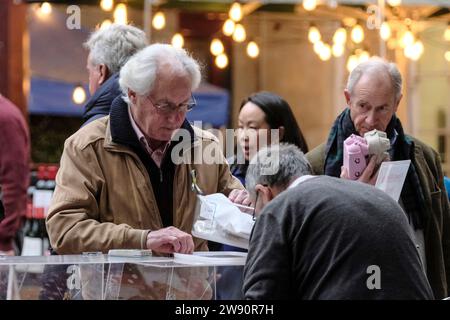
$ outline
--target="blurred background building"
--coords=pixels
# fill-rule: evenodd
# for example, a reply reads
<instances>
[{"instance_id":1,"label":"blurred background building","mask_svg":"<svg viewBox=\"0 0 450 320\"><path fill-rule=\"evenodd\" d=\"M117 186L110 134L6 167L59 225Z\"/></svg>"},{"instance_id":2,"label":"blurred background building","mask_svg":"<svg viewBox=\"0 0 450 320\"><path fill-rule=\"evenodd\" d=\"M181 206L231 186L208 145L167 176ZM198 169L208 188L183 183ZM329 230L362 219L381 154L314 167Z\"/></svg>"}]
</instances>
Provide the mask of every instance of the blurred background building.
<instances>
[{"instance_id":1,"label":"blurred background building","mask_svg":"<svg viewBox=\"0 0 450 320\"><path fill-rule=\"evenodd\" d=\"M398 114L407 132L423 140L440 152L446 174L450 172L450 0L264 0L234 2L226 0L195 1L185 0L148 1L144 0L74 0L66 1L0 0L0 92L17 104L29 119L32 143L32 161L37 162L58 162L65 139L80 127L84 102L88 99L86 61L87 53L81 45L92 31L114 21L133 24L145 30L151 42L163 42L186 48L202 63L205 82L195 94L200 106L187 115L190 120L202 120L205 127L226 128L236 127L240 101L253 92L263 90L272 91L284 97L291 105L309 145L313 147L324 141L337 114L346 106L343 92L348 74L358 63L374 55L381 56L397 63L404 78L404 95Z\"/></svg>"}]
</instances>

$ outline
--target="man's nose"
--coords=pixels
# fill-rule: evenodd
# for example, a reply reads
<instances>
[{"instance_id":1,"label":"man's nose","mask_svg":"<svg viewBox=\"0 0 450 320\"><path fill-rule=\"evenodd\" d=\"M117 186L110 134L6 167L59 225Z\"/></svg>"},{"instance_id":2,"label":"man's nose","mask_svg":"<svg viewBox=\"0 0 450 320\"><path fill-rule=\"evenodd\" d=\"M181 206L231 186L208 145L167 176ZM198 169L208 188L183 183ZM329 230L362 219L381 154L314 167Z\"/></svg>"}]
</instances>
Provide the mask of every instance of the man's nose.
<instances>
[{"instance_id":1,"label":"man's nose","mask_svg":"<svg viewBox=\"0 0 450 320\"><path fill-rule=\"evenodd\" d=\"M375 125L377 120L376 117L375 113L376 112L372 111L368 113L366 118L365 120L368 125L373 126Z\"/></svg>"},{"instance_id":2,"label":"man's nose","mask_svg":"<svg viewBox=\"0 0 450 320\"><path fill-rule=\"evenodd\" d=\"M168 118L169 122L174 123L179 122L181 119L183 115L183 113L182 112L174 111L175 112L171 112L168 114Z\"/></svg>"}]
</instances>

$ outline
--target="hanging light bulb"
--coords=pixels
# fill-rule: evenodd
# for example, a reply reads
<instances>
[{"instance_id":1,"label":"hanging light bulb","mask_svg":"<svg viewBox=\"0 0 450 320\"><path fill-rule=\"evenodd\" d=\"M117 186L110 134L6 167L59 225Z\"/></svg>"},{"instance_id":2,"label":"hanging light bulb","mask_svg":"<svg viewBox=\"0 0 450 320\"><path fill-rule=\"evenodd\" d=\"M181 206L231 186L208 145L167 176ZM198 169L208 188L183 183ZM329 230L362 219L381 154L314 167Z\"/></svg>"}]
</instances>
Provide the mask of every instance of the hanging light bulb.
<instances>
[{"instance_id":1,"label":"hanging light bulb","mask_svg":"<svg viewBox=\"0 0 450 320\"><path fill-rule=\"evenodd\" d=\"M233 21L238 22L242 19L243 15L242 9L241 5L237 2L234 2L231 7L229 11L229 16Z\"/></svg>"},{"instance_id":2,"label":"hanging light bulb","mask_svg":"<svg viewBox=\"0 0 450 320\"><path fill-rule=\"evenodd\" d=\"M370 54L366 51L364 50L359 54L358 59L358 63L362 63L368 61L370 58Z\"/></svg>"},{"instance_id":3,"label":"hanging light bulb","mask_svg":"<svg viewBox=\"0 0 450 320\"><path fill-rule=\"evenodd\" d=\"M233 20L229 19L227 19L224 24L222 28L223 33L227 36L229 36L233 35L235 28L235 22Z\"/></svg>"},{"instance_id":4,"label":"hanging light bulb","mask_svg":"<svg viewBox=\"0 0 450 320\"><path fill-rule=\"evenodd\" d=\"M345 29L346 28L340 27L335 32L333 36L333 43L336 44L345 44L347 37L347 33Z\"/></svg>"},{"instance_id":5,"label":"hanging light bulb","mask_svg":"<svg viewBox=\"0 0 450 320\"><path fill-rule=\"evenodd\" d=\"M81 85L77 85L73 90L72 99L75 104L81 104L85 102L86 98L86 93L84 89Z\"/></svg>"},{"instance_id":6,"label":"hanging light bulb","mask_svg":"<svg viewBox=\"0 0 450 320\"><path fill-rule=\"evenodd\" d=\"M410 59L413 53L413 49L411 44L410 46L405 47L403 51L405 56L406 57Z\"/></svg>"},{"instance_id":7,"label":"hanging light bulb","mask_svg":"<svg viewBox=\"0 0 450 320\"><path fill-rule=\"evenodd\" d=\"M152 25L156 30L160 30L164 28L166 24L166 19L164 13L160 11L158 11L154 16L152 20Z\"/></svg>"},{"instance_id":8,"label":"hanging light bulb","mask_svg":"<svg viewBox=\"0 0 450 320\"><path fill-rule=\"evenodd\" d=\"M345 50L344 46L343 45L338 43L334 43L332 47L332 53L334 57L341 57L343 54Z\"/></svg>"},{"instance_id":9,"label":"hanging light bulb","mask_svg":"<svg viewBox=\"0 0 450 320\"><path fill-rule=\"evenodd\" d=\"M380 37L385 41L387 41L391 36L391 29L388 23L387 22L383 22L380 28Z\"/></svg>"},{"instance_id":10,"label":"hanging light bulb","mask_svg":"<svg viewBox=\"0 0 450 320\"><path fill-rule=\"evenodd\" d=\"M419 60L424 51L424 47L422 42L419 40L418 39L415 43L406 47L405 46L404 52L405 56L414 61L415 61Z\"/></svg>"},{"instance_id":11,"label":"hanging light bulb","mask_svg":"<svg viewBox=\"0 0 450 320\"><path fill-rule=\"evenodd\" d=\"M321 49L319 54L319 58L323 61L326 61L330 59L331 57L331 49L329 44L324 44Z\"/></svg>"},{"instance_id":12,"label":"hanging light bulb","mask_svg":"<svg viewBox=\"0 0 450 320\"><path fill-rule=\"evenodd\" d=\"M302 2L303 8L307 11L311 11L315 9L317 5L317 1L315 0L303 0Z\"/></svg>"},{"instance_id":13,"label":"hanging light bulb","mask_svg":"<svg viewBox=\"0 0 450 320\"><path fill-rule=\"evenodd\" d=\"M388 4L393 7L399 6L400 5L402 1L400 0L387 0Z\"/></svg>"},{"instance_id":14,"label":"hanging light bulb","mask_svg":"<svg viewBox=\"0 0 450 320\"><path fill-rule=\"evenodd\" d=\"M359 64L359 60L357 56L353 54L348 59L346 67L347 67L348 72L352 72L358 65Z\"/></svg>"},{"instance_id":15,"label":"hanging light bulb","mask_svg":"<svg viewBox=\"0 0 450 320\"><path fill-rule=\"evenodd\" d=\"M116 7L113 14L114 18L114 22L120 24L127 24L127 8L125 4L121 3L116 6Z\"/></svg>"},{"instance_id":16,"label":"hanging light bulb","mask_svg":"<svg viewBox=\"0 0 450 320\"><path fill-rule=\"evenodd\" d=\"M409 30L408 30L403 34L400 44L403 48L409 47L407 46L412 46L415 40L413 33Z\"/></svg>"},{"instance_id":17,"label":"hanging light bulb","mask_svg":"<svg viewBox=\"0 0 450 320\"><path fill-rule=\"evenodd\" d=\"M107 19L106 19L101 23L100 28L100 29L104 29L108 27L112 24L111 20Z\"/></svg>"},{"instance_id":18,"label":"hanging light bulb","mask_svg":"<svg viewBox=\"0 0 450 320\"><path fill-rule=\"evenodd\" d=\"M394 50L397 46L397 39L395 38L390 38L387 42L387 46L390 50Z\"/></svg>"},{"instance_id":19,"label":"hanging light bulb","mask_svg":"<svg viewBox=\"0 0 450 320\"><path fill-rule=\"evenodd\" d=\"M446 51L444 55L445 59L449 62L450 62L450 51Z\"/></svg>"},{"instance_id":20,"label":"hanging light bulb","mask_svg":"<svg viewBox=\"0 0 450 320\"><path fill-rule=\"evenodd\" d=\"M353 42L357 44L361 43L364 39L364 31L361 25L357 24L352 28L351 34L351 38Z\"/></svg>"},{"instance_id":21,"label":"hanging light bulb","mask_svg":"<svg viewBox=\"0 0 450 320\"><path fill-rule=\"evenodd\" d=\"M224 46L221 40L216 38L215 38L211 41L210 48L210 52L215 56L217 56L223 53L224 51Z\"/></svg>"},{"instance_id":22,"label":"hanging light bulb","mask_svg":"<svg viewBox=\"0 0 450 320\"><path fill-rule=\"evenodd\" d=\"M234 32L232 36L233 40L237 42L241 42L245 41L246 37L246 32L244 27L240 24L236 24Z\"/></svg>"},{"instance_id":23,"label":"hanging light bulb","mask_svg":"<svg viewBox=\"0 0 450 320\"><path fill-rule=\"evenodd\" d=\"M111 11L114 5L114 1L112 0L101 0L100 5L101 9L105 11Z\"/></svg>"},{"instance_id":24,"label":"hanging light bulb","mask_svg":"<svg viewBox=\"0 0 450 320\"><path fill-rule=\"evenodd\" d=\"M419 55L413 50L410 57L409 58L414 61L418 61L420 59L420 55Z\"/></svg>"},{"instance_id":25,"label":"hanging light bulb","mask_svg":"<svg viewBox=\"0 0 450 320\"><path fill-rule=\"evenodd\" d=\"M179 33L175 33L172 38L171 43L173 47L178 48L183 48L184 44L184 40L183 36Z\"/></svg>"},{"instance_id":26,"label":"hanging light bulb","mask_svg":"<svg viewBox=\"0 0 450 320\"><path fill-rule=\"evenodd\" d=\"M444 38L446 41L450 41L450 22L447 26L447 27L444 33Z\"/></svg>"},{"instance_id":27,"label":"hanging light bulb","mask_svg":"<svg viewBox=\"0 0 450 320\"><path fill-rule=\"evenodd\" d=\"M314 47L314 52L318 55L320 55L320 53L324 44L322 41L318 41L315 43L314 44L313 49Z\"/></svg>"},{"instance_id":28,"label":"hanging light bulb","mask_svg":"<svg viewBox=\"0 0 450 320\"><path fill-rule=\"evenodd\" d=\"M252 41L250 41L247 46L247 55L252 58L255 58L259 56L259 52L260 52L259 48L256 42Z\"/></svg>"},{"instance_id":29,"label":"hanging light bulb","mask_svg":"<svg viewBox=\"0 0 450 320\"><path fill-rule=\"evenodd\" d=\"M215 58L215 63L218 68L223 69L227 67L228 63L228 58L226 54L224 53L223 53L219 55Z\"/></svg>"},{"instance_id":30,"label":"hanging light bulb","mask_svg":"<svg viewBox=\"0 0 450 320\"><path fill-rule=\"evenodd\" d=\"M414 50L420 57L423 54L424 50L424 46L421 40L417 40L414 45Z\"/></svg>"},{"instance_id":31,"label":"hanging light bulb","mask_svg":"<svg viewBox=\"0 0 450 320\"><path fill-rule=\"evenodd\" d=\"M51 4L47 2L43 2L39 8L39 12L40 14L45 16L51 14L52 10L52 8Z\"/></svg>"},{"instance_id":32,"label":"hanging light bulb","mask_svg":"<svg viewBox=\"0 0 450 320\"><path fill-rule=\"evenodd\" d=\"M308 38L311 43L314 44L319 41L321 40L321 35L319 30L318 29L318 28L313 25L311 25L308 32Z\"/></svg>"},{"instance_id":33,"label":"hanging light bulb","mask_svg":"<svg viewBox=\"0 0 450 320\"><path fill-rule=\"evenodd\" d=\"M352 27L356 25L357 24L357 20L355 18L349 17L345 17L342 21L344 25L344 26L348 27Z\"/></svg>"}]
</instances>

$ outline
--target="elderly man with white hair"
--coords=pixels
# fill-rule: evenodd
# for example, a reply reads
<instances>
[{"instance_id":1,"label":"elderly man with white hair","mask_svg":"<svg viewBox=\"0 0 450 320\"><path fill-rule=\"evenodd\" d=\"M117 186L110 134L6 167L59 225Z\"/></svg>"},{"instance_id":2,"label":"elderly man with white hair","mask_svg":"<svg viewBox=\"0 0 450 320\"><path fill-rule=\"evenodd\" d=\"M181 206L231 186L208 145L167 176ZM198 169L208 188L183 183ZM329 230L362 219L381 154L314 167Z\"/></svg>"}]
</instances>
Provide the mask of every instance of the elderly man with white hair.
<instances>
[{"instance_id":1,"label":"elderly man with white hair","mask_svg":"<svg viewBox=\"0 0 450 320\"><path fill-rule=\"evenodd\" d=\"M207 250L207 241L190 236L194 217L196 194L191 187L191 176L195 175L198 188L205 194L220 193L227 195L234 189L244 189L239 181L231 175L228 165L222 153L217 154L214 162L196 161L192 159L203 159L203 150L213 148L220 150L217 140L213 135L190 125L185 118L187 112L196 105L191 92L198 87L201 77L199 65L185 50L162 44L153 44L135 54L121 69L119 82L123 95L116 98L111 107L110 115L97 120L84 127L66 140L60 168L56 180L56 188L47 219L47 226L51 245L58 254L76 254L88 251L98 251L107 252L111 249L148 249L160 253L189 253L200 250ZM182 131L189 138L177 139L177 134Z\"/></svg>"},{"instance_id":2,"label":"elderly man with white hair","mask_svg":"<svg viewBox=\"0 0 450 320\"><path fill-rule=\"evenodd\" d=\"M98 29L90 35L84 46L89 52L86 66L89 76L89 90L91 97L87 102L84 108L83 118L85 122L83 125L109 114L112 101L121 93L118 82L119 72L121 68L133 54L142 49L147 45L147 39L145 34L142 30L130 25L124 25L115 23L105 28Z\"/></svg>"},{"instance_id":3,"label":"elderly man with white hair","mask_svg":"<svg viewBox=\"0 0 450 320\"><path fill-rule=\"evenodd\" d=\"M312 166L315 174L323 174L336 177L347 178L347 171L342 167L343 161L343 141L353 133L361 136L374 129L386 132L391 144L389 155L391 160L411 160L411 164L402 190L399 202L406 214L415 235L416 245L421 255L432 288L436 298L448 297L450 285L450 213L448 200L445 193L443 174L438 153L429 146L415 138L405 134L400 121L395 115L402 96L402 77L395 64L387 62L379 58L373 58L355 67L349 76L346 89L344 93L348 106L337 118L328 137L327 142L317 147L306 155ZM358 181L374 184L377 176L376 160L373 156L367 167L360 177Z\"/></svg>"},{"instance_id":4,"label":"elderly man with white hair","mask_svg":"<svg viewBox=\"0 0 450 320\"><path fill-rule=\"evenodd\" d=\"M362 299L432 299L433 295L413 240L413 235L402 209L390 196L371 186L327 176L312 176L310 165L300 150L295 145L279 144L262 149L250 162L246 176L246 185L258 215L250 240L248 255L244 270L244 294L246 299L354 300ZM278 170L267 174L267 163Z\"/></svg>"}]
</instances>

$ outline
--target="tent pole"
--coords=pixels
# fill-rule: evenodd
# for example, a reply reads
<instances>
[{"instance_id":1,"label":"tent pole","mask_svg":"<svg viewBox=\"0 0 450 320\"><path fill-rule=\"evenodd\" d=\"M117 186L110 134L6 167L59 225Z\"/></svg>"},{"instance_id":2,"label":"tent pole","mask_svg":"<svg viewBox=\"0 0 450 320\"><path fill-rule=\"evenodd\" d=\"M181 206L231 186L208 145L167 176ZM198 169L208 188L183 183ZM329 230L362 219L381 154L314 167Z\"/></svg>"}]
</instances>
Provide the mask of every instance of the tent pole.
<instances>
[{"instance_id":1,"label":"tent pole","mask_svg":"<svg viewBox=\"0 0 450 320\"><path fill-rule=\"evenodd\" d=\"M381 28L382 23L385 21L385 0L378 0L378 22L379 22L377 26L378 31L379 43L379 53L380 57L385 58L387 53L386 50L386 45L385 41L381 38L381 36L379 32Z\"/></svg>"},{"instance_id":2,"label":"tent pole","mask_svg":"<svg viewBox=\"0 0 450 320\"><path fill-rule=\"evenodd\" d=\"M153 0L144 0L144 15L143 19L144 23L144 31L147 37L148 42L150 43L151 41L151 22L152 10L151 1Z\"/></svg>"}]
</instances>

